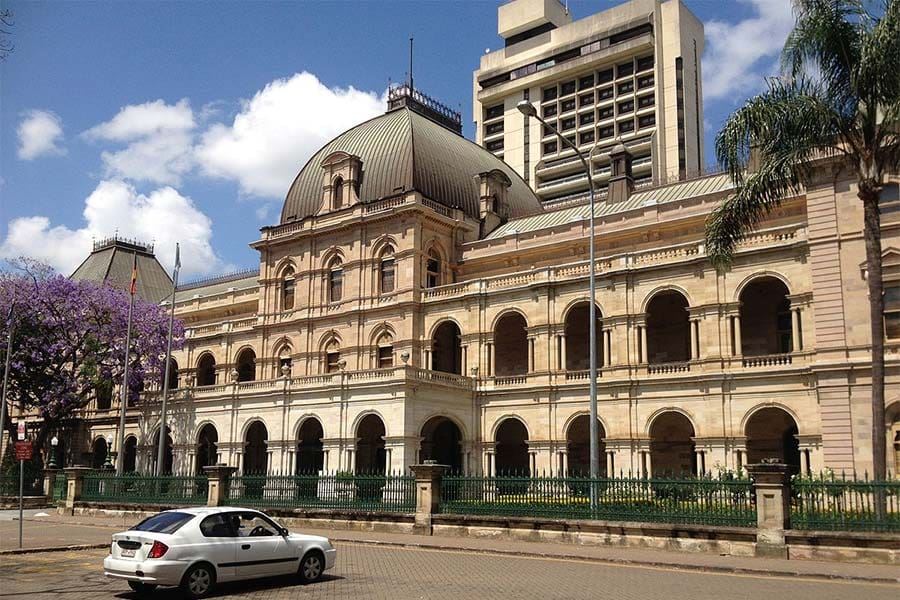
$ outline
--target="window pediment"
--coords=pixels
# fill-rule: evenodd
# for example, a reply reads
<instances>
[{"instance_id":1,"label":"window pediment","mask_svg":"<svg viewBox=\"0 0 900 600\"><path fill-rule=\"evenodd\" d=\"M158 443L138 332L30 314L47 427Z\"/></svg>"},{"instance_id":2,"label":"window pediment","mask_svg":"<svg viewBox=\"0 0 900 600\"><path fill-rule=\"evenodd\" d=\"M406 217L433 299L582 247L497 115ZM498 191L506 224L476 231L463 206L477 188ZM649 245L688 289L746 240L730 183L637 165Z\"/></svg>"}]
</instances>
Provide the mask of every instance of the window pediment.
<instances>
[{"instance_id":1,"label":"window pediment","mask_svg":"<svg viewBox=\"0 0 900 600\"><path fill-rule=\"evenodd\" d=\"M359 202L359 190L362 174L362 162L359 157L342 151L330 153L321 163L323 182L323 195L320 213L335 211L351 206Z\"/></svg>"}]
</instances>

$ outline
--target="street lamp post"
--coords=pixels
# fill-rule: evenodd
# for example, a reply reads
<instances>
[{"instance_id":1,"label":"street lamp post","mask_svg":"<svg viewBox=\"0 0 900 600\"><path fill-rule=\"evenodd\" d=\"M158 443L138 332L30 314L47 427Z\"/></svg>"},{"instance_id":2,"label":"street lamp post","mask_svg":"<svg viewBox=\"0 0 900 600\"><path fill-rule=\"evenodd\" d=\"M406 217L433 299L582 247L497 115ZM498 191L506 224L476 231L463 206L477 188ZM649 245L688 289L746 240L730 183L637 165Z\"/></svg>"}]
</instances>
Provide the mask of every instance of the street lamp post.
<instances>
[{"instance_id":1,"label":"street lamp post","mask_svg":"<svg viewBox=\"0 0 900 600\"><path fill-rule=\"evenodd\" d=\"M589 310L589 322L590 414L590 476L593 481L599 478L599 442L597 396L597 372L595 277L595 242L594 208L595 194L592 171L582 152L567 138L560 133L553 125L546 122L538 113L535 107L528 100L522 100L517 105L517 109L527 117L534 117L543 125L551 130L560 140L563 144L571 148L575 152L583 166L588 177L590 205L589 230L589 293L590 297ZM591 503L594 507L597 501L595 485L591 485Z\"/></svg>"},{"instance_id":2,"label":"street lamp post","mask_svg":"<svg viewBox=\"0 0 900 600\"><path fill-rule=\"evenodd\" d=\"M50 441L51 447L51 451L50 458L48 464L48 469L58 469L59 467L58 459L57 455L59 440L55 434Z\"/></svg>"}]
</instances>

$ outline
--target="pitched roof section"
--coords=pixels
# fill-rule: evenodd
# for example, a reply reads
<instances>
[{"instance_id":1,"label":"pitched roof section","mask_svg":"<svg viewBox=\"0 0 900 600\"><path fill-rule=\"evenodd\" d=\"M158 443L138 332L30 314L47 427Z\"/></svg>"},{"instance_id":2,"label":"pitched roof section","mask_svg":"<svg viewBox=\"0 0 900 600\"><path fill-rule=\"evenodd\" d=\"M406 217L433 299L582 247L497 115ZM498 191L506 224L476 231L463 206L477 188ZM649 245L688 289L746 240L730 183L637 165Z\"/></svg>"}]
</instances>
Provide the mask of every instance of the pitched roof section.
<instances>
[{"instance_id":1,"label":"pitched roof section","mask_svg":"<svg viewBox=\"0 0 900 600\"><path fill-rule=\"evenodd\" d=\"M170 278L153 254L153 247L117 238L113 238L94 243L94 249L70 277L75 280L92 281L99 284L107 284L122 290L130 290L133 262L136 254L138 275L135 295L149 302L158 303L171 294L172 282Z\"/></svg>"},{"instance_id":2,"label":"pitched roof section","mask_svg":"<svg viewBox=\"0 0 900 600\"><path fill-rule=\"evenodd\" d=\"M301 170L287 194L281 217L281 224L317 214L323 201L321 161L334 152L343 151L361 158L363 171L358 195L363 203L414 190L428 198L451 208L460 208L470 217L479 218L479 185L474 178L480 173L499 168L513 182L508 194L511 218L542 212L540 201L518 174L505 163L483 148L409 108L404 107L389 112L356 126L340 135L320 149Z\"/></svg>"},{"instance_id":3,"label":"pitched roof section","mask_svg":"<svg viewBox=\"0 0 900 600\"><path fill-rule=\"evenodd\" d=\"M175 299L176 303L187 301L196 296L207 297L227 292L231 288L238 290L250 289L259 287L259 272L254 269L231 274L228 274L186 284L177 288Z\"/></svg>"},{"instance_id":4,"label":"pitched roof section","mask_svg":"<svg viewBox=\"0 0 900 600\"><path fill-rule=\"evenodd\" d=\"M633 194L625 201L613 204L602 202L596 202L594 216L599 217L624 212L646 206L664 204L734 189L729 174L723 173L661 187L643 190ZM588 219L590 215L590 208L588 204L582 205L509 221L489 234L486 239L494 239L510 235L532 232L541 229L555 227L570 222Z\"/></svg>"}]
</instances>

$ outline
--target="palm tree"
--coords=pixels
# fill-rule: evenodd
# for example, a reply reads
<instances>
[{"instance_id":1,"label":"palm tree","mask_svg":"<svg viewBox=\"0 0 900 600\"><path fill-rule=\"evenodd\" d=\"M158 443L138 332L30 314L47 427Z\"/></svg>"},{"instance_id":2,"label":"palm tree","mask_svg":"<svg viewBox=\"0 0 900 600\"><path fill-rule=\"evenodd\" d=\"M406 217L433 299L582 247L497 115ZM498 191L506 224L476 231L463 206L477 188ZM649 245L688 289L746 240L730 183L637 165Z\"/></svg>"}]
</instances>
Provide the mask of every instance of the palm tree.
<instances>
[{"instance_id":1,"label":"palm tree","mask_svg":"<svg viewBox=\"0 0 900 600\"><path fill-rule=\"evenodd\" d=\"M720 205L708 219L706 236L710 258L719 269L729 265L736 243L784 199L801 192L815 163L834 160L857 179L857 195L863 206L872 347L872 438L874 478L886 478L884 378L884 343L882 261L879 196L888 174L899 172L900 157L900 0L884 0L872 11L873 0L794 0L795 26L786 41L781 58L781 77L769 79L767 91L749 100L730 117L716 137L716 157L735 182L735 194Z\"/></svg>"}]
</instances>

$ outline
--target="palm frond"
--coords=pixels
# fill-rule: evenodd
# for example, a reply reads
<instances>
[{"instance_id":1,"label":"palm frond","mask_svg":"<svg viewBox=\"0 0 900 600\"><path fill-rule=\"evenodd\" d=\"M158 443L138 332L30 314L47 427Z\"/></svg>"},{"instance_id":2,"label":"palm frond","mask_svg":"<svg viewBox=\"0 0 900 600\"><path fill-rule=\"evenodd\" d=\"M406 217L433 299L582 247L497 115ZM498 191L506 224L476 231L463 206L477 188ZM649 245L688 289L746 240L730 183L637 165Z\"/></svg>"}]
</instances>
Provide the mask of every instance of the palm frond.
<instances>
[{"instance_id":1,"label":"palm frond","mask_svg":"<svg viewBox=\"0 0 900 600\"><path fill-rule=\"evenodd\" d=\"M846 153L840 142L847 127L846 120L832 105L822 89L814 83L803 80L789 82L770 80L768 91L752 99L729 119L717 137L716 146L717 157L736 183L737 192L717 208L707 222L707 252L714 264L721 269L730 262L736 245L743 235L758 224L760 220L784 199L800 191L810 161L823 153ZM758 166L751 171L746 170L751 152L758 154Z\"/></svg>"},{"instance_id":2,"label":"palm frond","mask_svg":"<svg viewBox=\"0 0 900 600\"><path fill-rule=\"evenodd\" d=\"M862 0L793 0L796 24L786 40L781 59L784 74L794 80L814 73L820 77L832 100L842 107L845 114L854 110L853 69L859 62L860 30L867 27L867 13Z\"/></svg>"}]
</instances>

